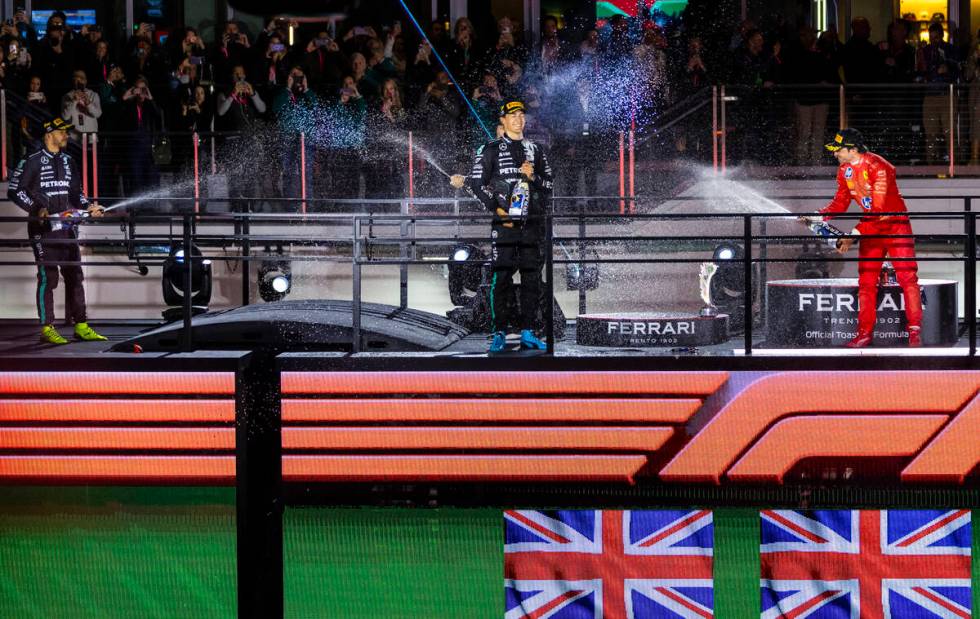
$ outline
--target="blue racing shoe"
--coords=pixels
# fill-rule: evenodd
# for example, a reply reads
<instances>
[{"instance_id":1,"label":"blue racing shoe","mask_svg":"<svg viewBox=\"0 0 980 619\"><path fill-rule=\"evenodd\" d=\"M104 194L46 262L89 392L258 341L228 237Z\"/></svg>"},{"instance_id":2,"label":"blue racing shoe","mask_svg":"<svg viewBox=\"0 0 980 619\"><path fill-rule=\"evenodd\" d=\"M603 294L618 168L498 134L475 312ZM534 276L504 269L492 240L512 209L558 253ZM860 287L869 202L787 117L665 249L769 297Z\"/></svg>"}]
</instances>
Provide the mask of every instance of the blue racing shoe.
<instances>
[{"instance_id":1,"label":"blue racing shoe","mask_svg":"<svg viewBox=\"0 0 980 619\"><path fill-rule=\"evenodd\" d=\"M520 346L521 350L539 350L543 351L547 349L545 342L535 336L533 332L526 329L521 331Z\"/></svg>"},{"instance_id":2,"label":"blue racing shoe","mask_svg":"<svg viewBox=\"0 0 980 619\"><path fill-rule=\"evenodd\" d=\"M489 349L490 354L502 352L506 349L506 337L504 332L499 331L494 333Z\"/></svg>"}]
</instances>

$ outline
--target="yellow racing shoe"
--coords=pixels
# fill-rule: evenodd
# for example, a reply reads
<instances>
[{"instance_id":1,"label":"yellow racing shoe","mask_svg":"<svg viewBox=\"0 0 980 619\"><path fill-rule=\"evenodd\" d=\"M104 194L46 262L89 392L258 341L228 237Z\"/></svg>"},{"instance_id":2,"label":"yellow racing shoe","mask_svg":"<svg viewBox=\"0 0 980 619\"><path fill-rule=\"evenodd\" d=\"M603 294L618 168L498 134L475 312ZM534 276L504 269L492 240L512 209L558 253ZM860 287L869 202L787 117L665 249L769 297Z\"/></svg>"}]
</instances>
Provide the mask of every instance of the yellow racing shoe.
<instances>
[{"instance_id":1,"label":"yellow racing shoe","mask_svg":"<svg viewBox=\"0 0 980 619\"><path fill-rule=\"evenodd\" d=\"M87 322L76 323L74 330L76 338L85 341L106 341L107 338L98 333L89 326Z\"/></svg>"},{"instance_id":2,"label":"yellow racing shoe","mask_svg":"<svg viewBox=\"0 0 980 619\"><path fill-rule=\"evenodd\" d=\"M40 342L45 343L59 345L63 345L68 344L68 340L61 335L55 328L53 325L46 325L41 329Z\"/></svg>"}]
</instances>

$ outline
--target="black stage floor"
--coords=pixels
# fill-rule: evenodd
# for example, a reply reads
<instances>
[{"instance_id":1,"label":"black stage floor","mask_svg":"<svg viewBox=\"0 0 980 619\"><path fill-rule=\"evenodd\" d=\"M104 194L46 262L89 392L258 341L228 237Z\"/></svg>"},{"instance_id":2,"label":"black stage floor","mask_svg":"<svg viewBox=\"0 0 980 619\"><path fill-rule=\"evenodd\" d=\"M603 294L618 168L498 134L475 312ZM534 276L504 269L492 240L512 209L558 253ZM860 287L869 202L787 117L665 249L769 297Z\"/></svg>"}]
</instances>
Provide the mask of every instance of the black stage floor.
<instances>
[{"instance_id":1,"label":"black stage floor","mask_svg":"<svg viewBox=\"0 0 980 619\"><path fill-rule=\"evenodd\" d=\"M31 356L57 357L62 356L90 356L94 354L105 354L109 356L124 356L128 353L108 353L109 348L140 333L161 326L159 321L141 320L91 321L91 325L108 338L107 342L83 342L73 340L71 327L58 325L60 332L70 340L70 344L60 346L40 343L37 323L31 320L9 320L0 320L0 356L18 357ZM744 339L740 336L735 336L725 343L697 348L644 348L583 346L575 343L575 324L570 321L564 339L556 344L554 356L575 358L644 357L712 357L727 358L744 356ZM872 347L866 349L824 348L797 349L768 347L763 336L753 337L753 356L808 357L870 356L903 357L965 357L969 355L968 339L962 336L955 346L938 348ZM450 357L486 357L488 338L487 334L472 334L441 351L426 353L371 352L363 355L393 357L405 356ZM516 335L508 338L516 346Z\"/></svg>"}]
</instances>

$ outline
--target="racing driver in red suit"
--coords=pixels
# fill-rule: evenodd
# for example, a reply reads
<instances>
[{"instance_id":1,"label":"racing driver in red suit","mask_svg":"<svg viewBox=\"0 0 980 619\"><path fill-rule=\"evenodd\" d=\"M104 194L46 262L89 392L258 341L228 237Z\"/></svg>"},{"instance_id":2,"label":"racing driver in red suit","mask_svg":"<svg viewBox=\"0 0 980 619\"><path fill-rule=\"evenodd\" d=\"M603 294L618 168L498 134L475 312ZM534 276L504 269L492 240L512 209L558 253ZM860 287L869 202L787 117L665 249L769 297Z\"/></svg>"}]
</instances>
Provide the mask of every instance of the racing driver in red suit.
<instances>
[{"instance_id":1,"label":"racing driver in red suit","mask_svg":"<svg viewBox=\"0 0 980 619\"><path fill-rule=\"evenodd\" d=\"M897 186L894 166L880 156L868 151L858 130L848 128L840 131L826 148L833 153L840 164L837 175L838 189L831 203L820 211L826 220L846 211L852 199L860 205L864 214L850 235L842 238L838 243L838 253L845 254L855 241L859 241L859 313L857 335L845 345L852 348L866 347L872 343L875 323L879 277L886 255L894 260L897 281L903 290L910 348L921 346L921 331L922 309L917 276L913 238L867 238L867 235L912 235L912 229L908 217L903 215L881 215L877 213L903 213L908 210Z\"/></svg>"}]
</instances>

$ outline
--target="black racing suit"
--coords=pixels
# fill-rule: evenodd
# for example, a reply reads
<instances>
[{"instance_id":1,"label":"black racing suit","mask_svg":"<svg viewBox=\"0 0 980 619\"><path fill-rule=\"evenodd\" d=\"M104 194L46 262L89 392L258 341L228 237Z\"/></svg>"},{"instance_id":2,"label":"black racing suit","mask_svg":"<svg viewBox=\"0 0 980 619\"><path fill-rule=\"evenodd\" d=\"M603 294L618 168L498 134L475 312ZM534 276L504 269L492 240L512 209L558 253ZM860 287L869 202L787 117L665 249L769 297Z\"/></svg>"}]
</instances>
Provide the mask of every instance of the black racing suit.
<instances>
[{"instance_id":1,"label":"black racing suit","mask_svg":"<svg viewBox=\"0 0 980 619\"><path fill-rule=\"evenodd\" d=\"M491 320L493 331L507 331L508 327L534 330L543 327L539 312L543 299L541 268L545 260L546 218L552 186L552 170L541 146L526 139L517 142L505 136L480 147L469 180L469 187L486 208L494 215L491 229L492 249L492 277L490 291ZM520 179L528 180L530 195L526 218L513 220L501 217L497 212L498 207L508 211L510 193ZM510 308L514 294L513 275L519 269L521 273L519 315L515 321ZM519 171L525 160L533 164L534 172L530 181Z\"/></svg>"},{"instance_id":2,"label":"black racing suit","mask_svg":"<svg viewBox=\"0 0 980 619\"><path fill-rule=\"evenodd\" d=\"M28 224L28 233L38 267L36 299L39 317L43 325L54 324L54 290L57 286L59 266L66 288L66 320L68 324L86 322L86 309L82 270L79 264L57 264L65 262L81 262L80 246L66 241L77 239L77 226L68 223L78 221L78 217L64 217L88 208L89 203L81 188L81 179L74 162L64 151L53 154L43 148L22 159L9 179L8 198L34 218L42 207L48 211L49 217L46 221L33 221Z\"/></svg>"}]
</instances>

